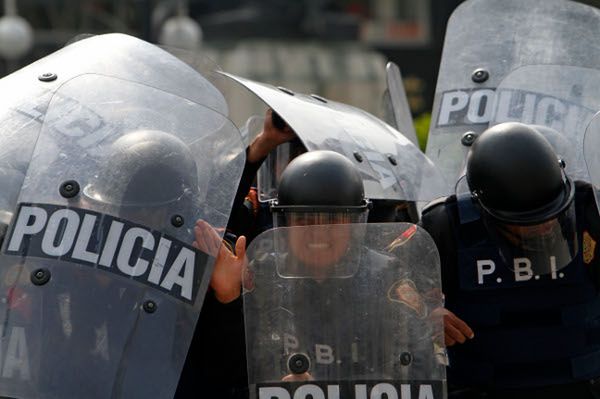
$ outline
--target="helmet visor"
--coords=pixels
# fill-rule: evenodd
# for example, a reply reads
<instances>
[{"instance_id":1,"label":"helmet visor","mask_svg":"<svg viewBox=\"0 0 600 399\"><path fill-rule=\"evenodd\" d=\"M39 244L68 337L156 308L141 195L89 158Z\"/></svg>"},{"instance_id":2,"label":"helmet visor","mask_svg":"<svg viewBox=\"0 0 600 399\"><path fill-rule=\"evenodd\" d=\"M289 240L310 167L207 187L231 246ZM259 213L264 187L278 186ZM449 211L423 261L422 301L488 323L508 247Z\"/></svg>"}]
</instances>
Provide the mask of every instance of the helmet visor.
<instances>
[{"instance_id":1,"label":"helmet visor","mask_svg":"<svg viewBox=\"0 0 600 399\"><path fill-rule=\"evenodd\" d=\"M359 212L344 211L320 212L316 212L289 210L285 210L277 212L273 212L274 223L274 227L287 227L300 226L323 225L331 225L355 223L366 223L368 215L368 209L363 210L365 211Z\"/></svg>"},{"instance_id":2,"label":"helmet visor","mask_svg":"<svg viewBox=\"0 0 600 399\"><path fill-rule=\"evenodd\" d=\"M557 278L557 271L571 263L578 251L574 201L572 201L566 209L555 217L537 224L527 225L519 225L502 222L485 212L483 218L486 227L497 246L504 262L524 279L539 279L539 276L551 275L553 279Z\"/></svg>"}]
</instances>

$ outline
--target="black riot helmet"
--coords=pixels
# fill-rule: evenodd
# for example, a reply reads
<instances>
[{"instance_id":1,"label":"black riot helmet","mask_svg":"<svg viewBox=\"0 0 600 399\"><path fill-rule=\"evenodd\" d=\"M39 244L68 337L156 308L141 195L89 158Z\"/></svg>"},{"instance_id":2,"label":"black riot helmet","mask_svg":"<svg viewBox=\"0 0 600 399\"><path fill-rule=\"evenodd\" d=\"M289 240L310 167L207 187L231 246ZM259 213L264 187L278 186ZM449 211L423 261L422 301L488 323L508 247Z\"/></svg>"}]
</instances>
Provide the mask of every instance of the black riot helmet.
<instances>
[{"instance_id":1,"label":"black riot helmet","mask_svg":"<svg viewBox=\"0 0 600 399\"><path fill-rule=\"evenodd\" d=\"M122 210L135 209L141 211L145 209L172 208L189 209L198 198L198 174L194 158L188 146L174 135L160 131L150 130L139 130L123 135L111 144L94 180L84 188L84 195L93 200Z\"/></svg>"},{"instance_id":2,"label":"black riot helmet","mask_svg":"<svg viewBox=\"0 0 600 399\"><path fill-rule=\"evenodd\" d=\"M537 274L552 273L569 263L577 252L574 204L575 185L564 173L564 162L558 158L552 146L540 131L534 127L520 123L509 122L496 125L486 130L474 142L467 157L466 174L470 190L479 206L487 229L500 248L501 253L508 264L512 265L515 259L526 258L533 263L533 269Z\"/></svg>"},{"instance_id":3,"label":"black riot helmet","mask_svg":"<svg viewBox=\"0 0 600 399\"><path fill-rule=\"evenodd\" d=\"M558 158L552 146L540 132L533 127L521 123L511 122L497 125L488 129L477 138L470 150L467 159L467 180L471 191L484 210L499 221L517 225L530 225L554 218L570 205L574 197L573 183L565 176L562 162Z\"/></svg>"},{"instance_id":4,"label":"black riot helmet","mask_svg":"<svg viewBox=\"0 0 600 399\"><path fill-rule=\"evenodd\" d=\"M301 154L289 164L282 174L278 192L278 198L271 203L271 208L275 215L275 226L295 224L328 224L346 222L366 222L370 202L365 198L362 179L358 170L351 161L342 155L332 151L315 151Z\"/></svg>"}]
</instances>

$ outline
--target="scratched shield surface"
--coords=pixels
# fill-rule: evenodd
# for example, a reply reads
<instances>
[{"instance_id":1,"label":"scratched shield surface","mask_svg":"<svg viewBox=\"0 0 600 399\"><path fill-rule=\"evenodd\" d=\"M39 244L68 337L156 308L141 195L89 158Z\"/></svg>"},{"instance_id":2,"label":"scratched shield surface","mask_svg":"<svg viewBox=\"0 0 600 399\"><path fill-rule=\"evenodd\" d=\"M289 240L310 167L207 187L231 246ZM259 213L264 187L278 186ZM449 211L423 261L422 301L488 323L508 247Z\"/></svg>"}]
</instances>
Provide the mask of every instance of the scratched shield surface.
<instances>
[{"instance_id":1,"label":"scratched shield surface","mask_svg":"<svg viewBox=\"0 0 600 399\"><path fill-rule=\"evenodd\" d=\"M338 152L351 160L360 171L363 181L366 196L371 199L392 200L425 201L438 198L443 184L442 176L433 164L416 145L395 129L369 113L349 105L329 100L313 94L308 95L231 75L225 74L247 88L281 116L296 133L307 151L328 150ZM268 194L272 197L277 194L274 189Z\"/></svg>"},{"instance_id":2,"label":"scratched shield surface","mask_svg":"<svg viewBox=\"0 0 600 399\"><path fill-rule=\"evenodd\" d=\"M244 274L244 305L250 390L253 398L290 397L312 389L314 397L323 397L331 386L341 398L354 398L354 391L373 390L372 397L382 384L389 388L388 397L400 397L399 393L408 389L418 398L420 390L431 389L436 395L422 397L441 398L445 377L445 350L443 346L443 323L435 311L443 305L438 253L433 241L427 233L416 225L407 223L387 223L383 224L350 224L295 226L269 230L253 240L248 250L249 265Z\"/></svg>"},{"instance_id":3,"label":"scratched shield surface","mask_svg":"<svg viewBox=\"0 0 600 399\"><path fill-rule=\"evenodd\" d=\"M574 180L591 181L584 163L584 135L594 115L600 108L600 70L575 66L555 65L532 65L518 68L513 71L497 86L495 104L490 125L506 122L517 121L534 125L548 140L559 157L565 162L567 175Z\"/></svg>"},{"instance_id":4,"label":"scratched shield surface","mask_svg":"<svg viewBox=\"0 0 600 399\"><path fill-rule=\"evenodd\" d=\"M216 228L225 227L244 163L244 147L239 131L227 117L227 106L219 91L191 67L153 45L121 34L82 40L49 57L50 64L39 63L36 69L52 66L61 84L49 86L41 106L17 105L8 121L20 125L30 139L19 154L25 165L0 156L0 179L18 182L1 200L2 244L0 280L5 286L0 295L6 306L1 307L7 352L26 364L10 362L5 374L29 379L17 384L0 383L0 396L15 397L82 398L131 397L172 398L202 304L214 258L192 246L194 225L199 218ZM136 73L126 73L128 57L135 57ZM8 131L1 140L11 141Z\"/></svg>"},{"instance_id":5,"label":"scratched shield surface","mask_svg":"<svg viewBox=\"0 0 600 399\"><path fill-rule=\"evenodd\" d=\"M584 160L587 173L594 188L594 193L597 207L600 211L600 155L598 151L600 144L600 112L593 117L586 130L583 142L584 148ZM594 256L595 241L590 237L587 241L589 249L584 248L584 255L590 262Z\"/></svg>"},{"instance_id":6,"label":"scratched shield surface","mask_svg":"<svg viewBox=\"0 0 600 399\"><path fill-rule=\"evenodd\" d=\"M492 0L471 0L458 7L449 20L435 96L426 154L438 165L446 180L447 192L451 193L457 181L463 173L465 158L473 138L497 119L514 120L568 130L572 126L585 126L585 109L595 104L593 91L598 84L596 71L600 62L600 48L596 39L600 33L600 14L597 9L574 2L555 0L511 0L499 2ZM548 66L544 73L527 82L521 78L532 71L522 70L520 79L518 73L504 83L504 95L496 91L504 79L519 68L528 66ZM517 83L522 85L523 91L528 91L529 96L513 92ZM507 104L513 104L512 111L506 115ZM576 134L569 131L564 134L583 136L580 129ZM589 87L584 77L593 78ZM579 120L570 122L577 112ZM575 73L578 67L583 76ZM580 107L576 113L572 107Z\"/></svg>"}]
</instances>

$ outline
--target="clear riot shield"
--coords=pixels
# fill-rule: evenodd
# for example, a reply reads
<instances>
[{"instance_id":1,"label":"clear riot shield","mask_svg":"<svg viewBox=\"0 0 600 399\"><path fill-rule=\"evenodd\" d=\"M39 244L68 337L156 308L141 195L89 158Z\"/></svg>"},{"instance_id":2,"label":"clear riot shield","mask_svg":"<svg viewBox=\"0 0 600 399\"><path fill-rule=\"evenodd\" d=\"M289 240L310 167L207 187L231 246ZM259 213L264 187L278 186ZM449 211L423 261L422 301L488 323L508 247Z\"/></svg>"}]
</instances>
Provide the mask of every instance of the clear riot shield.
<instances>
[{"instance_id":1,"label":"clear riot shield","mask_svg":"<svg viewBox=\"0 0 600 399\"><path fill-rule=\"evenodd\" d=\"M3 331L15 336L6 340L7 350L2 352L5 369L13 384L0 379L0 395L17 398L173 398L212 269L212 258L192 247L194 223L201 218L216 227L225 227L244 163L244 149L238 129L223 115L212 107L222 99L208 97L219 92L207 86L201 103L194 102L173 76L163 81L161 73L142 85L143 75L133 81L122 78L117 70L111 77L107 68L103 74L83 73L62 83L50 99L17 200L18 204L4 240L0 260L0 281L9 286L0 295L26 296L31 313L26 323L13 306L2 306ZM152 62L170 66L162 72L167 72L179 63L188 88L202 87L207 80L159 49L164 58Z\"/></svg>"},{"instance_id":2,"label":"clear riot shield","mask_svg":"<svg viewBox=\"0 0 600 399\"><path fill-rule=\"evenodd\" d=\"M444 398L446 353L443 346L443 322L434 310L443 306L441 290L439 258L434 242L425 231L413 224L394 224L347 224L300 226L270 230L255 239L248 249L249 265L244 277L244 302L249 380L251 397L255 399L314 398L351 399L411 397Z\"/></svg>"},{"instance_id":3,"label":"clear riot shield","mask_svg":"<svg viewBox=\"0 0 600 399\"><path fill-rule=\"evenodd\" d=\"M596 70L600 64L600 50L596 39L600 34L600 13L596 9L574 2L558 0L471 0L458 7L451 18L448 25L438 80L426 153L438 166L447 180L447 190L451 192L464 167L465 157L474 135L483 132L493 120L494 110L498 103L496 89L506 77L518 68L533 65L559 65L563 68L575 67L582 71L586 68ZM546 80L546 87L535 87L535 97L528 97L535 109L534 119L543 120L552 100L543 98L555 96L568 109L573 103L580 107L588 107L585 97L592 95L585 85L579 86L582 79L568 72L559 72L560 78L572 79L563 82L559 80ZM521 101L525 110L531 106L523 97ZM502 105L508 97L506 93L498 105ZM592 83L589 87L592 91L596 83ZM520 111L515 108L514 118ZM562 109L555 111L560 114Z\"/></svg>"},{"instance_id":4,"label":"clear riot shield","mask_svg":"<svg viewBox=\"0 0 600 399\"><path fill-rule=\"evenodd\" d=\"M121 34L109 34L90 37L76 42L20 70L0 79L0 90L12 95L0 97L0 119L2 128L0 136L0 178L3 189L0 198L1 212L4 216L1 223L8 224L16 203L18 194L24 177L50 101L58 87L73 78L84 73L101 74L150 85L166 92L175 93L196 103L211 108L224 115L228 115L228 107L224 98L209 80L198 74L198 72L156 46L133 37ZM204 62L203 72L207 70Z\"/></svg>"},{"instance_id":5,"label":"clear riot shield","mask_svg":"<svg viewBox=\"0 0 600 399\"><path fill-rule=\"evenodd\" d=\"M597 208L600 210L600 154L598 150L600 147L600 112L593 117L586 130L583 142L583 147L586 170L590 179L590 182L593 186Z\"/></svg>"},{"instance_id":6,"label":"clear riot shield","mask_svg":"<svg viewBox=\"0 0 600 399\"><path fill-rule=\"evenodd\" d=\"M511 121L515 121L535 125L553 146L558 155L565 161L568 176L576 180L589 181L581 152L585 131L593 116L600 107L600 70L575 66L553 65L532 65L519 68L510 73L498 86L490 125Z\"/></svg>"},{"instance_id":7,"label":"clear riot shield","mask_svg":"<svg viewBox=\"0 0 600 399\"><path fill-rule=\"evenodd\" d=\"M386 66L386 78L388 87L383 97L385 118L388 123L393 126L406 137L416 146L419 146L414 125L412 116L399 67L394 62L388 62Z\"/></svg>"},{"instance_id":8,"label":"clear riot shield","mask_svg":"<svg viewBox=\"0 0 600 399\"><path fill-rule=\"evenodd\" d=\"M325 99L317 95L307 95L238 77L228 74L224 74L245 87L261 99L271 108L279 114L283 119L296 133L307 151L330 150L340 153L353 161L361 173L366 195L369 199L386 200L426 201L442 196L439 188L443 186L443 178L431 161L407 138L390 126L372 115L355 107ZM277 193L272 186L263 190L261 198L266 201ZM286 165L278 165L278 169L282 171Z\"/></svg>"}]
</instances>

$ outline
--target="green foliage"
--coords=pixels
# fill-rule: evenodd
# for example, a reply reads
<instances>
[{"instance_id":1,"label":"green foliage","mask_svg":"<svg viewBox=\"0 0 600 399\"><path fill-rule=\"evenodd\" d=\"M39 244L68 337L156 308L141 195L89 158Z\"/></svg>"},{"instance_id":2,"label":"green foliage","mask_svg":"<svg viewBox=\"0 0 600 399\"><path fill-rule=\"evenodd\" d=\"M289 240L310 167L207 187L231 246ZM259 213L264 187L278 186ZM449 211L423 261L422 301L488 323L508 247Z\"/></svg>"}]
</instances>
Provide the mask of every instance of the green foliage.
<instances>
[{"instance_id":1,"label":"green foliage","mask_svg":"<svg viewBox=\"0 0 600 399\"><path fill-rule=\"evenodd\" d=\"M430 112L426 112L421 114L414 119L414 124L419 145L422 151L425 151L428 135L429 130L430 126L431 114Z\"/></svg>"}]
</instances>

